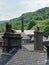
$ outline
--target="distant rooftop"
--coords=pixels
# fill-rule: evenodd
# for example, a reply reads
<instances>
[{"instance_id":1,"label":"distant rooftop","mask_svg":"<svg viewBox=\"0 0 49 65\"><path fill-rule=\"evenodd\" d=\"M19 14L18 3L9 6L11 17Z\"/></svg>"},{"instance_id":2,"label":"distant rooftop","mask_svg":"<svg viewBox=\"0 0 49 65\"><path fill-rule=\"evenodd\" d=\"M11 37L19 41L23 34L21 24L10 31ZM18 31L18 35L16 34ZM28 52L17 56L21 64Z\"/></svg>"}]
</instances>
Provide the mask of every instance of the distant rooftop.
<instances>
[{"instance_id":1,"label":"distant rooftop","mask_svg":"<svg viewBox=\"0 0 49 65\"><path fill-rule=\"evenodd\" d=\"M34 34L34 30L24 30L24 32L26 35L30 35L28 34L33 35ZM21 33L21 30L16 30L17 33Z\"/></svg>"}]
</instances>

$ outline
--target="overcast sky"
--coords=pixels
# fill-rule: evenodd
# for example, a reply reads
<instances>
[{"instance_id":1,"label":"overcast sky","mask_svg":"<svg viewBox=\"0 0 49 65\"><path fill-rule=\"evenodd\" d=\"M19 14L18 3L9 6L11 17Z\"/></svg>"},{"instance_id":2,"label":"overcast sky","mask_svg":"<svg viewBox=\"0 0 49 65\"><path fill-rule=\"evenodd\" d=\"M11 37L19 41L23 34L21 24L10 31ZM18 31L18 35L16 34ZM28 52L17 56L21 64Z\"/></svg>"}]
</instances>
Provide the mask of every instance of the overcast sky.
<instances>
[{"instance_id":1,"label":"overcast sky","mask_svg":"<svg viewBox=\"0 0 49 65\"><path fill-rule=\"evenodd\" d=\"M23 13L28 12L32 12L36 10L44 7L48 7L49 5L49 0L0 0L0 20L6 20L18 17Z\"/></svg>"}]
</instances>

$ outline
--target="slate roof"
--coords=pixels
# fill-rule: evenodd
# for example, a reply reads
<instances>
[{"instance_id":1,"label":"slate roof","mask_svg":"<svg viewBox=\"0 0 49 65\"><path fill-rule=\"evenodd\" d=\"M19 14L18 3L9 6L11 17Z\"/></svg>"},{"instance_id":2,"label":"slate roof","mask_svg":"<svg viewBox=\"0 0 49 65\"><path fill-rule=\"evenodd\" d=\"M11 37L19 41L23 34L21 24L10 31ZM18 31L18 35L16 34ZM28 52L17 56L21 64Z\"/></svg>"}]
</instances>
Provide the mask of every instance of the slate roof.
<instances>
[{"instance_id":1,"label":"slate roof","mask_svg":"<svg viewBox=\"0 0 49 65\"><path fill-rule=\"evenodd\" d=\"M30 37L24 33L21 33L22 39L30 39Z\"/></svg>"},{"instance_id":2,"label":"slate roof","mask_svg":"<svg viewBox=\"0 0 49 65\"><path fill-rule=\"evenodd\" d=\"M47 57L46 52L41 52L39 51L35 52L37 51L32 51L32 52L24 48L21 49L12 57L10 61L9 61L4 65L46 65L47 64L46 59L47 61Z\"/></svg>"},{"instance_id":3,"label":"slate roof","mask_svg":"<svg viewBox=\"0 0 49 65\"><path fill-rule=\"evenodd\" d=\"M27 45L22 45L22 49L19 49L17 52L14 52L14 55L12 55L8 53L4 54L4 52L1 56L0 54L0 65L49 65L49 60L47 60L48 58L47 59L47 54L46 50L44 51L34 51L34 45L32 44L25 44ZM14 50L16 51L16 49Z\"/></svg>"},{"instance_id":4,"label":"slate roof","mask_svg":"<svg viewBox=\"0 0 49 65\"><path fill-rule=\"evenodd\" d=\"M44 53L35 52L31 52L19 50L17 53L17 55L16 53L13 57L6 65L46 65L46 54Z\"/></svg>"}]
</instances>

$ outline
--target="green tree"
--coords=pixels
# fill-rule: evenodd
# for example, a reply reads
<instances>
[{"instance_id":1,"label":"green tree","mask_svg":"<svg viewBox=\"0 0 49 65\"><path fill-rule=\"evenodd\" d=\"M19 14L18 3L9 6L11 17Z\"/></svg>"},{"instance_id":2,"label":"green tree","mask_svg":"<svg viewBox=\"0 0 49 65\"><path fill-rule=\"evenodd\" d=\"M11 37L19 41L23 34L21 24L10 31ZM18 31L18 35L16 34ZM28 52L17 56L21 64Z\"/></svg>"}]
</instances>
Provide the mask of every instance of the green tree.
<instances>
[{"instance_id":1,"label":"green tree","mask_svg":"<svg viewBox=\"0 0 49 65\"><path fill-rule=\"evenodd\" d=\"M47 35L49 35L49 25L47 25L46 27L45 25L44 33Z\"/></svg>"},{"instance_id":2,"label":"green tree","mask_svg":"<svg viewBox=\"0 0 49 65\"><path fill-rule=\"evenodd\" d=\"M36 24L35 20L31 20L28 25L28 30L30 30L33 26L37 25Z\"/></svg>"}]
</instances>

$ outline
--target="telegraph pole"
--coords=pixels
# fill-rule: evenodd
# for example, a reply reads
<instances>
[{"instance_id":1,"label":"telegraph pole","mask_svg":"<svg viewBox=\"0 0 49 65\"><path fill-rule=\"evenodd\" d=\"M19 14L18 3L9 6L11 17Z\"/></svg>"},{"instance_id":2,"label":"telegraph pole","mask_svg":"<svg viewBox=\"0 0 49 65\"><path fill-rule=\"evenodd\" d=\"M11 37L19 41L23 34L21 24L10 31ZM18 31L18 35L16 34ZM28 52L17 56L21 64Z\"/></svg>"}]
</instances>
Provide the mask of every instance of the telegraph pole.
<instances>
[{"instance_id":1,"label":"telegraph pole","mask_svg":"<svg viewBox=\"0 0 49 65\"><path fill-rule=\"evenodd\" d=\"M22 23L22 32L24 32L24 20L23 15L21 19Z\"/></svg>"}]
</instances>

